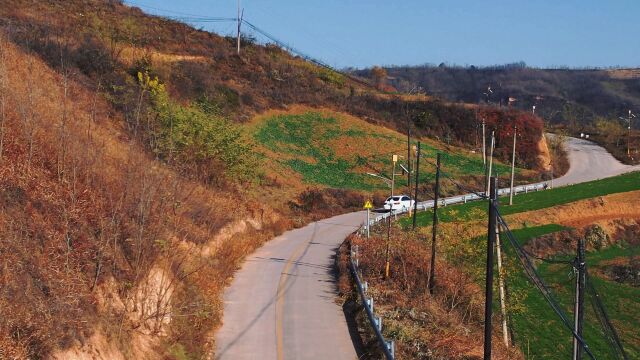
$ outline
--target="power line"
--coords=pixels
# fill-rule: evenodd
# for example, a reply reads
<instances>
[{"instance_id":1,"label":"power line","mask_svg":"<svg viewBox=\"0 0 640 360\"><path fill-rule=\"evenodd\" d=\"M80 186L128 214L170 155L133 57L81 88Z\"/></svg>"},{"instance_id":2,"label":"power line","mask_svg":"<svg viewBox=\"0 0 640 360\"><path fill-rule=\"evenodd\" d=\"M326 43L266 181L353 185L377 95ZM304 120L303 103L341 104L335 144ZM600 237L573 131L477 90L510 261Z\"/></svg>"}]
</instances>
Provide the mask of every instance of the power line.
<instances>
[{"instance_id":1,"label":"power line","mask_svg":"<svg viewBox=\"0 0 640 360\"><path fill-rule=\"evenodd\" d=\"M566 328L570 330L574 337L580 344L591 359L595 360L595 357L586 343L584 339L575 332L572 325L564 311L558 302L555 298L546 284L542 279L527 254L517 240L499 211L496 205L492 202L491 205L497 213L498 221L505 231L506 235L517 254L524 269L529 278L541 293L547 302L560 319Z\"/></svg>"},{"instance_id":2,"label":"power line","mask_svg":"<svg viewBox=\"0 0 640 360\"><path fill-rule=\"evenodd\" d=\"M621 358L627 360L628 358L618 335L614 327L609 318L608 314L599 294L596 290L592 282L588 272L586 272L586 278L587 292L590 296L589 298L597 318L605 334L606 339L618 358Z\"/></svg>"},{"instance_id":3,"label":"power line","mask_svg":"<svg viewBox=\"0 0 640 360\"><path fill-rule=\"evenodd\" d=\"M202 14L195 14L187 13L171 10L160 8L137 2L133 1L126 1L125 3L128 5L143 8L169 13L186 16L198 18L202 18Z\"/></svg>"},{"instance_id":4,"label":"power line","mask_svg":"<svg viewBox=\"0 0 640 360\"><path fill-rule=\"evenodd\" d=\"M315 58L310 56L303 52L280 40L266 31L261 29L255 25L244 19L243 18L242 22L258 33L270 40L277 45L294 54L299 56L304 59L316 65L324 68L339 74L349 79L354 82L366 87L377 90L373 85L354 76L345 72L338 70L331 66Z\"/></svg>"}]
</instances>

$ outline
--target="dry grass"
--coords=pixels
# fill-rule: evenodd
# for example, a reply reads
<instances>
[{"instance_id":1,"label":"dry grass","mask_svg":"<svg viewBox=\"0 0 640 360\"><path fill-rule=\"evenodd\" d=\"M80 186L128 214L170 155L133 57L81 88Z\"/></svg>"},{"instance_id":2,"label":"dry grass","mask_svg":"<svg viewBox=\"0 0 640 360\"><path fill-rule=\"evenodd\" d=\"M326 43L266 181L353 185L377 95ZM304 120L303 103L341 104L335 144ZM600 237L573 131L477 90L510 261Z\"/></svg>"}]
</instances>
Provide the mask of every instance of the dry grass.
<instances>
[{"instance_id":1,"label":"dry grass","mask_svg":"<svg viewBox=\"0 0 640 360\"><path fill-rule=\"evenodd\" d=\"M86 83L86 78L72 71L56 73L34 55L26 54L0 37L0 97L3 102L0 205L0 252L4 261L0 273L0 342L4 357L43 357L56 355L65 358L79 352L121 353L124 358L158 358L168 345L179 343L194 357L202 356L212 347L211 334L220 321L222 308L220 300L225 285L246 254L290 225L264 205L252 203L252 210L238 206L239 200L247 195L231 190L219 191L186 179L152 158L129 137L117 112ZM239 229L232 224L239 219L245 219L245 226ZM158 299L153 303L140 299Z\"/></svg>"},{"instance_id":2,"label":"dry grass","mask_svg":"<svg viewBox=\"0 0 640 360\"><path fill-rule=\"evenodd\" d=\"M581 228L595 223L603 227L608 232L613 232L614 220L628 218L634 219L640 217L640 209L637 205L640 200L640 191L631 191L633 192L622 193L599 197L575 202L546 209L539 210L511 215L507 216L507 221L515 228L520 228L522 224L535 225L541 225L554 223L576 228Z\"/></svg>"},{"instance_id":3,"label":"dry grass","mask_svg":"<svg viewBox=\"0 0 640 360\"><path fill-rule=\"evenodd\" d=\"M427 288L430 258L430 247L426 245L425 236L405 233L401 235L395 229L390 241L391 257L391 269L389 279L384 278L384 268L387 243L385 237L378 234L367 240L354 235L349 239L351 246L359 245L359 261L363 276L370 285L369 295L373 296L377 311L384 319L384 335L395 339L398 358L469 359L482 359L482 292L471 275L463 272L460 267L453 266L442 258L437 261L437 278L434 295L429 295ZM499 330L496 329L494 336L494 359L518 359L523 356L516 350L503 348L499 339ZM374 346L370 348L368 358L375 358ZM345 279L341 278L342 292L346 291ZM359 326L365 328L369 325L363 323ZM344 273L345 265L339 268Z\"/></svg>"}]
</instances>

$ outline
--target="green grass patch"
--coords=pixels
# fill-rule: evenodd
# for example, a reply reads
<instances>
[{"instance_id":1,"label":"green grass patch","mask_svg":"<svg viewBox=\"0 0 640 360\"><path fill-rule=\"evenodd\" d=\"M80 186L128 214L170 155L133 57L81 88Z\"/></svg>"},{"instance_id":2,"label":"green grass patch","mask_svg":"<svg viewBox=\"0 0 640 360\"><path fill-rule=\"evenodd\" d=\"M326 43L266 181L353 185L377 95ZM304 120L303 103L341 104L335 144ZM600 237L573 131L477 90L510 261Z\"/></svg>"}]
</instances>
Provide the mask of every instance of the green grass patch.
<instances>
[{"instance_id":1,"label":"green grass patch","mask_svg":"<svg viewBox=\"0 0 640 360\"><path fill-rule=\"evenodd\" d=\"M520 292L524 294L523 307L524 311L513 313L512 318L516 342L528 359L570 358L572 350L572 336L570 331L564 326L535 286L529 279L522 269L509 278L508 285L513 292ZM640 312L640 305L637 301L640 296L640 289L599 278L592 273L591 279L602 299L627 351L630 358L638 358L640 354L640 336L637 331L640 321L637 316ZM573 316L573 309L575 280L571 264L552 264L543 262L539 264L538 271L571 321ZM616 359L603 336L600 326L588 300L585 300L585 316L584 337L597 359ZM613 246L597 252L588 252L587 257L587 266L591 269L597 268L601 261L624 256L631 256L640 253L640 247ZM553 224L513 230L515 236L521 244L540 236L562 230L562 226ZM513 247L505 244L505 256L514 257ZM571 260L572 256L565 259Z\"/></svg>"},{"instance_id":2,"label":"green grass patch","mask_svg":"<svg viewBox=\"0 0 640 360\"><path fill-rule=\"evenodd\" d=\"M624 175L558 188L518 195L514 197L514 205L503 205L500 209L501 215L506 215L536 210L573 202L580 200L611 194L632 191L640 189L640 172L633 172ZM468 203L439 208L438 212L440 221L449 222L456 220L469 220L469 215L475 208L487 212L488 206L487 201L478 201ZM433 214L431 210L418 213L416 222L420 226L430 226ZM409 219L402 219L404 226L409 223ZM507 198L502 198L504 204Z\"/></svg>"},{"instance_id":3,"label":"green grass patch","mask_svg":"<svg viewBox=\"0 0 640 360\"><path fill-rule=\"evenodd\" d=\"M278 156L272 160L301 175L305 183L323 185L331 187L364 190L388 189L387 185L381 180L367 175L368 172L390 177L392 168L391 155L395 153L401 156L406 156L406 139L403 135L382 129L377 130L375 126L346 120L338 115L330 116L317 112L310 111L302 114L288 114L276 115L266 119L255 128L253 135L254 140ZM483 162L479 156L460 153L448 153L427 144L423 144L420 177L420 182L432 182L434 178L434 166L436 154L441 151L444 171L453 176L483 175ZM399 190L406 185L406 176L396 176L396 186ZM496 162L495 170L506 174L510 167ZM400 163L404 165L407 161L401 158ZM401 169L398 165L395 172L400 173Z\"/></svg>"}]
</instances>

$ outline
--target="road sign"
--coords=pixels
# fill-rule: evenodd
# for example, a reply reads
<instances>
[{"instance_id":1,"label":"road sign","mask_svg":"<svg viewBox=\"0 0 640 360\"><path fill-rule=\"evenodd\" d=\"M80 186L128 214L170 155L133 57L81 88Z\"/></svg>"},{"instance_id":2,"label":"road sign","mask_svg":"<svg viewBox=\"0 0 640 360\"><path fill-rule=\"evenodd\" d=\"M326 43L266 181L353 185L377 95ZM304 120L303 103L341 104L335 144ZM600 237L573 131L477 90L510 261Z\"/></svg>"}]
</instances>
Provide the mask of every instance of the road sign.
<instances>
[{"instance_id":1,"label":"road sign","mask_svg":"<svg viewBox=\"0 0 640 360\"><path fill-rule=\"evenodd\" d=\"M364 205L365 210L366 209L370 209L373 208L373 205L371 201L369 200L367 200Z\"/></svg>"}]
</instances>

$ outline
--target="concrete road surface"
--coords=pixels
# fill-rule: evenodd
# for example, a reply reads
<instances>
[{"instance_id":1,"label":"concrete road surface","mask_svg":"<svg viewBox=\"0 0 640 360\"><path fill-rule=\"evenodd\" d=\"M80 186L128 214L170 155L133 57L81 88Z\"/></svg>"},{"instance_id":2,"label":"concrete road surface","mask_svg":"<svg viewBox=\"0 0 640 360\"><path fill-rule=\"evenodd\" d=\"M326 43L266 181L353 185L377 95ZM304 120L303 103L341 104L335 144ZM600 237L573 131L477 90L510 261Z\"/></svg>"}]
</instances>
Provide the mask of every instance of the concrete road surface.
<instances>
[{"instance_id":1,"label":"concrete road surface","mask_svg":"<svg viewBox=\"0 0 640 360\"><path fill-rule=\"evenodd\" d=\"M343 215L313 223L303 228L289 231L270 241L249 257L237 273L231 286L225 291L223 325L216 335L216 359L240 360L245 359L333 359L357 359L356 353L341 306L336 303L336 286L333 271L334 258L337 248L351 232L355 231L365 221L366 213L360 212Z\"/></svg>"},{"instance_id":2,"label":"concrete road surface","mask_svg":"<svg viewBox=\"0 0 640 360\"><path fill-rule=\"evenodd\" d=\"M623 164L616 159L602 147L590 141L584 139L569 137L565 137L565 148L568 154L570 165L569 171L563 176L553 181L553 187L568 185L619 175L627 172L640 170L640 166L632 166ZM547 136L553 137L553 134L547 134Z\"/></svg>"}]
</instances>

